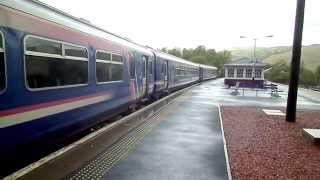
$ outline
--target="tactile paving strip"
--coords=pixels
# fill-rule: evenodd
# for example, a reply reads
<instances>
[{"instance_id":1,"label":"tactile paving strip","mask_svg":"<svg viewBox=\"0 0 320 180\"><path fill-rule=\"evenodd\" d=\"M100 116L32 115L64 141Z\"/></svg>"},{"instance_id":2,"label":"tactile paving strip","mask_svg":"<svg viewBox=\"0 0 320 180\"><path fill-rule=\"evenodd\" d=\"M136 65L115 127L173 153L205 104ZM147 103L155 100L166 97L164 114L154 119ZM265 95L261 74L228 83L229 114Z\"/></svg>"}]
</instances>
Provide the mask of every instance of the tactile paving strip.
<instances>
[{"instance_id":1,"label":"tactile paving strip","mask_svg":"<svg viewBox=\"0 0 320 180\"><path fill-rule=\"evenodd\" d=\"M124 137L110 147L105 151L97 156L94 160L88 162L84 166L77 170L72 173L64 179L80 180L85 179L93 179L91 180L100 179L119 161L125 158L131 149L136 145L155 127L161 122L159 116L163 114L161 111L160 113L148 120L144 123L132 131Z\"/></svg>"}]
</instances>

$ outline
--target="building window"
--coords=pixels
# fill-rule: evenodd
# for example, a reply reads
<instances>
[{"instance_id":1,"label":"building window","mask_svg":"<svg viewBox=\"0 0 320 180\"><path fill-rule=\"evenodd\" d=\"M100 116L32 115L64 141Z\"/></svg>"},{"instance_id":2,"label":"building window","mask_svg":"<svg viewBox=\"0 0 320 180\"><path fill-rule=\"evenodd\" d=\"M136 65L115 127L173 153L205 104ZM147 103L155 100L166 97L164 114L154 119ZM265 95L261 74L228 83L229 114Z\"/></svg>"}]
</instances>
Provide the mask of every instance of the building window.
<instances>
[{"instance_id":1,"label":"building window","mask_svg":"<svg viewBox=\"0 0 320 180\"><path fill-rule=\"evenodd\" d=\"M123 79L122 75L123 73L123 67L122 56L102 51L97 51L96 54L96 72L97 82L101 83L113 81L119 81Z\"/></svg>"},{"instance_id":2,"label":"building window","mask_svg":"<svg viewBox=\"0 0 320 180\"><path fill-rule=\"evenodd\" d=\"M255 69L255 78L261 78L261 73L262 73L261 69Z\"/></svg>"},{"instance_id":3,"label":"building window","mask_svg":"<svg viewBox=\"0 0 320 180\"><path fill-rule=\"evenodd\" d=\"M233 68L229 68L228 71L228 77L234 77L234 69Z\"/></svg>"},{"instance_id":4,"label":"building window","mask_svg":"<svg viewBox=\"0 0 320 180\"><path fill-rule=\"evenodd\" d=\"M239 78L243 78L243 69L237 69L237 77Z\"/></svg>"},{"instance_id":5,"label":"building window","mask_svg":"<svg viewBox=\"0 0 320 180\"><path fill-rule=\"evenodd\" d=\"M28 87L32 89L53 88L59 88L61 87L87 84L88 80L88 56L87 49L79 46L71 45L65 43L33 36L27 36L25 43L25 57L26 75L27 83Z\"/></svg>"},{"instance_id":6,"label":"building window","mask_svg":"<svg viewBox=\"0 0 320 180\"><path fill-rule=\"evenodd\" d=\"M250 68L248 69L246 69L246 78L251 78L252 76L252 69Z\"/></svg>"},{"instance_id":7,"label":"building window","mask_svg":"<svg viewBox=\"0 0 320 180\"><path fill-rule=\"evenodd\" d=\"M5 62L5 55L4 50L5 52L4 43L5 45L4 40L4 38L1 31L0 32L0 92L1 92L5 89L6 85L6 79Z\"/></svg>"}]
</instances>

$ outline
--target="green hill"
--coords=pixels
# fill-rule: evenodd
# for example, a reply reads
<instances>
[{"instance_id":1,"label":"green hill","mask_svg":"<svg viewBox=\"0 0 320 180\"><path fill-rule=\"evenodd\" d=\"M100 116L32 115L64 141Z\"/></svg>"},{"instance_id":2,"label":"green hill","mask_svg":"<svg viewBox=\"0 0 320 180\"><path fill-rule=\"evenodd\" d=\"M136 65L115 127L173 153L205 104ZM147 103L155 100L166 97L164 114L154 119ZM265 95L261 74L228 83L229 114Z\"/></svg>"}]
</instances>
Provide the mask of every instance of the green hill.
<instances>
[{"instance_id":1,"label":"green hill","mask_svg":"<svg viewBox=\"0 0 320 180\"><path fill-rule=\"evenodd\" d=\"M268 47L257 48L256 53L256 55L258 59L262 59L263 62L269 64L274 64L280 61L286 61L289 65L289 63L291 59L291 47L287 46L280 46L278 47L274 47L266 48ZM317 68L316 67L320 65L320 45L315 44L317 45L304 46L302 49L302 62L305 68L309 69L313 71ZM233 59L237 59L243 57L250 57L251 55L252 49L249 48L245 49L246 48L242 49L231 50L232 58Z\"/></svg>"},{"instance_id":2,"label":"green hill","mask_svg":"<svg viewBox=\"0 0 320 180\"><path fill-rule=\"evenodd\" d=\"M314 71L318 65L319 67L320 65L320 46L318 45L312 45L310 46L306 46L302 48L302 57L301 61L304 67L308 69ZM263 62L270 64L274 64L277 62L282 61L286 61L289 65L289 63L291 60L291 51L288 51L283 53L272 55L264 59L263 58Z\"/></svg>"},{"instance_id":3,"label":"green hill","mask_svg":"<svg viewBox=\"0 0 320 180\"><path fill-rule=\"evenodd\" d=\"M290 51L290 47L286 46L280 46L276 47L257 47L256 50L256 57L259 59L264 59L272 55L279 54L285 52ZM231 50L232 58L232 59L236 59L244 57L249 57L249 59L252 55L252 48L241 48L243 49L239 49Z\"/></svg>"}]
</instances>

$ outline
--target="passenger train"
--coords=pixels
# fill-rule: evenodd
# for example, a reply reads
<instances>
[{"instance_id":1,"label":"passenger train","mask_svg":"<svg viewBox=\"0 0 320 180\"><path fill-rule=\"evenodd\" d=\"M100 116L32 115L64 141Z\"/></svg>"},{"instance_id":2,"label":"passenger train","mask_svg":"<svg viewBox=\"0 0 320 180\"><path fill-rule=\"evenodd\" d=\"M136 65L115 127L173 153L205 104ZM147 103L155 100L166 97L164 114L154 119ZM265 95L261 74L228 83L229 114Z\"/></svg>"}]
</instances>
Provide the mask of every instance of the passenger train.
<instances>
[{"instance_id":1,"label":"passenger train","mask_svg":"<svg viewBox=\"0 0 320 180\"><path fill-rule=\"evenodd\" d=\"M70 138L110 117L127 111L143 101L157 99L171 92L204 80L215 78L217 69L214 67L193 63L180 58L145 47L95 26L86 21L77 18L35 0L26 1L22 0L0 1L0 141L1 145L0 152L1 170L0 177L18 166L26 165L30 160L68 138Z\"/></svg>"}]
</instances>

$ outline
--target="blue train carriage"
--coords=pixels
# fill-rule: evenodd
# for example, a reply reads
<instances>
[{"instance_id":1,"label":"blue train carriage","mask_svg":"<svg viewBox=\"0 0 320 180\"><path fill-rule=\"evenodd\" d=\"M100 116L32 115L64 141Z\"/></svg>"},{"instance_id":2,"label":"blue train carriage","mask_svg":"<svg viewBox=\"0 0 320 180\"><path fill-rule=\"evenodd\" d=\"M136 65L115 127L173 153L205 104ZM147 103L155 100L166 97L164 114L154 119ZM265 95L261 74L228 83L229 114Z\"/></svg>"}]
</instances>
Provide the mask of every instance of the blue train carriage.
<instances>
[{"instance_id":1,"label":"blue train carriage","mask_svg":"<svg viewBox=\"0 0 320 180\"><path fill-rule=\"evenodd\" d=\"M202 65L201 63L200 68L200 77L201 81L208 80L212 79L217 78L217 68L213 66L206 65Z\"/></svg>"},{"instance_id":2,"label":"blue train carriage","mask_svg":"<svg viewBox=\"0 0 320 180\"><path fill-rule=\"evenodd\" d=\"M155 65L155 56L151 50L140 46L85 22L36 1L14 1L0 1L0 15L1 19L0 30L0 138L1 145L0 152L0 160L5 167L1 167L0 176L7 171L27 164L29 160L39 156L58 144L62 145L65 140L111 116L125 111L132 105L151 95L154 91Z\"/></svg>"},{"instance_id":3,"label":"blue train carriage","mask_svg":"<svg viewBox=\"0 0 320 180\"><path fill-rule=\"evenodd\" d=\"M156 84L156 90L160 90L173 91L182 88L199 81L199 64L193 63L189 61L161 52L157 52L157 63L163 64L156 67L159 69L156 74L156 80L157 82L160 78L161 80L161 84Z\"/></svg>"}]
</instances>

